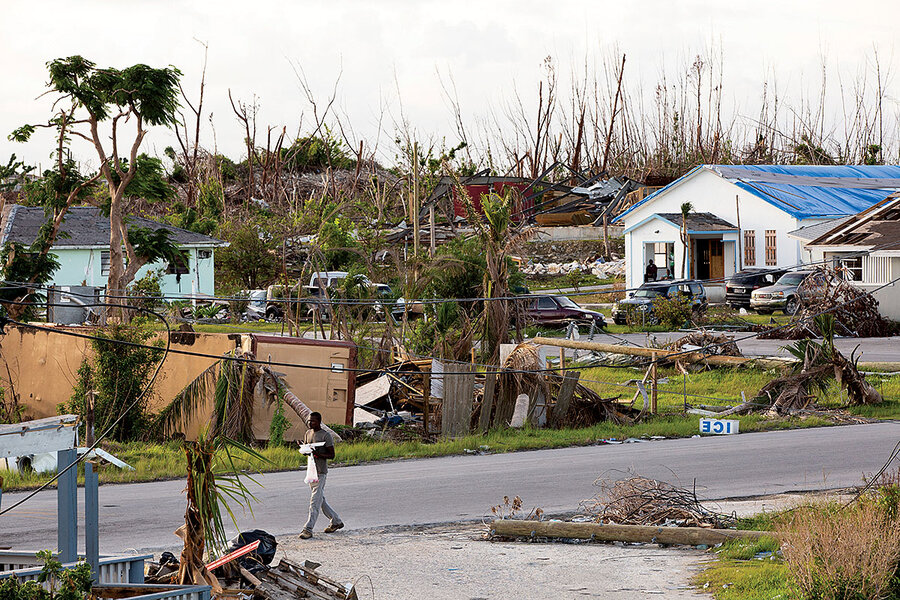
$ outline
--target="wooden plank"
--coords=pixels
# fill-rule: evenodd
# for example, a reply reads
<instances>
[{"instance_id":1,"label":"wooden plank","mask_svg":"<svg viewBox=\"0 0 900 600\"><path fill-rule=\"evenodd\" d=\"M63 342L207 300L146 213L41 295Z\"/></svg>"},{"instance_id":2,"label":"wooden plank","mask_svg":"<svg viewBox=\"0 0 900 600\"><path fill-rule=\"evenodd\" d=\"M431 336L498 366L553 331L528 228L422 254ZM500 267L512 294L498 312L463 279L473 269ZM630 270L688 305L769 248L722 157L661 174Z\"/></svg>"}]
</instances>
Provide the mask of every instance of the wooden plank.
<instances>
[{"instance_id":1,"label":"wooden plank","mask_svg":"<svg viewBox=\"0 0 900 600\"><path fill-rule=\"evenodd\" d=\"M388 395L391 387L390 378L386 375L382 375L376 379L357 388L355 397L356 404L365 405L378 400Z\"/></svg>"},{"instance_id":2,"label":"wooden plank","mask_svg":"<svg viewBox=\"0 0 900 600\"><path fill-rule=\"evenodd\" d=\"M444 374L444 394L442 420L442 434L446 437L456 437L468 434L473 402L475 377L473 365L465 363L453 363L450 367L454 370L449 374Z\"/></svg>"},{"instance_id":3,"label":"wooden plank","mask_svg":"<svg viewBox=\"0 0 900 600\"><path fill-rule=\"evenodd\" d=\"M580 372L570 371L564 375L558 398L550 416L550 423L551 427L558 427L563 423L569 408L574 392L576 386L580 377Z\"/></svg>"},{"instance_id":4,"label":"wooden plank","mask_svg":"<svg viewBox=\"0 0 900 600\"><path fill-rule=\"evenodd\" d=\"M493 535L512 537L538 537L580 539L591 539L597 541L617 541L637 543L679 544L690 545L705 545L710 546L734 539L757 539L761 537L775 537L772 532L741 530L712 529L697 527L673 527L584 523L507 520L494 520L490 529Z\"/></svg>"},{"instance_id":5,"label":"wooden plank","mask_svg":"<svg viewBox=\"0 0 900 600\"><path fill-rule=\"evenodd\" d=\"M492 371L486 375L479 425L479 432L484 433L490 428L491 416L493 406L497 376L496 372Z\"/></svg>"}]
</instances>

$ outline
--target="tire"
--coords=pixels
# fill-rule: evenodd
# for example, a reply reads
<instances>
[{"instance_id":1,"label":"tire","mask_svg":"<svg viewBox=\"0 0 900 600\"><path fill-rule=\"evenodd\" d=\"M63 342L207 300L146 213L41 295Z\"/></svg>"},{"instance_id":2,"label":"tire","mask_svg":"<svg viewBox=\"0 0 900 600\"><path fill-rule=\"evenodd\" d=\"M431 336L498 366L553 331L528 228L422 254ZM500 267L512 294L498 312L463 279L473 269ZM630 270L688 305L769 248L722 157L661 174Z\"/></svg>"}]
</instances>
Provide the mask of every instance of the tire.
<instances>
[{"instance_id":1,"label":"tire","mask_svg":"<svg viewBox=\"0 0 900 600\"><path fill-rule=\"evenodd\" d=\"M785 315L793 316L798 312L800 308L800 304L799 300L796 296L792 296L787 299L783 311Z\"/></svg>"},{"instance_id":2,"label":"tire","mask_svg":"<svg viewBox=\"0 0 900 600\"><path fill-rule=\"evenodd\" d=\"M281 311L275 307L271 307L266 310L265 315L266 320L276 320L281 318Z\"/></svg>"}]
</instances>

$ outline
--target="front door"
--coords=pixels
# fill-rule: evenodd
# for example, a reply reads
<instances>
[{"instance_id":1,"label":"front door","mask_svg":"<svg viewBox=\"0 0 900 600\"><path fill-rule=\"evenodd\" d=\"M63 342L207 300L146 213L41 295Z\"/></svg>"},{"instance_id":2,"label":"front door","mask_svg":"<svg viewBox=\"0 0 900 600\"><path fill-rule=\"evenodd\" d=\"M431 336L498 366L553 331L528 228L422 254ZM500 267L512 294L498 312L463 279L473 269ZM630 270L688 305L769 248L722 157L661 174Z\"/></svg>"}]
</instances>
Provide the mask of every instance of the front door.
<instances>
[{"instance_id":1,"label":"front door","mask_svg":"<svg viewBox=\"0 0 900 600\"><path fill-rule=\"evenodd\" d=\"M696 266L695 277L701 280L720 280L724 278L724 242L720 239L696 239L694 258Z\"/></svg>"}]
</instances>

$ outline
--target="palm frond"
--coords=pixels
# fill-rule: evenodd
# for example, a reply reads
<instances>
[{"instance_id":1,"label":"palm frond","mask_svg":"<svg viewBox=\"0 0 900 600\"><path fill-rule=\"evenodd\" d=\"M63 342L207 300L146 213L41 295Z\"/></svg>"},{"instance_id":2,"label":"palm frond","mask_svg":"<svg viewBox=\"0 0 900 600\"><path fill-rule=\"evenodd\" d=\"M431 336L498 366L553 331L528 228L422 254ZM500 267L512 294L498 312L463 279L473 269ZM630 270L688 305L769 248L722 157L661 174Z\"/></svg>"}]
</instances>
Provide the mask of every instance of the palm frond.
<instances>
[{"instance_id":1,"label":"palm frond","mask_svg":"<svg viewBox=\"0 0 900 600\"><path fill-rule=\"evenodd\" d=\"M200 409L209 397L209 393L217 383L221 361L217 361L202 372L176 395L174 399L159 412L155 418L152 429L158 436L165 436L170 435L182 427L186 426L187 422L198 414Z\"/></svg>"}]
</instances>

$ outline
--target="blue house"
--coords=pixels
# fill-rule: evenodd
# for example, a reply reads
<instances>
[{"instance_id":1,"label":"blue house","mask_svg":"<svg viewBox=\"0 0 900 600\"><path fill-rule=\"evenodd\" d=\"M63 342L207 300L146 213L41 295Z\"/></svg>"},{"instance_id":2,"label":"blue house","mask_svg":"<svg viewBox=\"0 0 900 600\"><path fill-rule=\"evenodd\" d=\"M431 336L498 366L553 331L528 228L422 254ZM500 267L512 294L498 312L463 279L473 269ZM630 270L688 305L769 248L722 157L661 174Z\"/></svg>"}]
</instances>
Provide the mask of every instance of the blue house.
<instances>
[{"instance_id":1,"label":"blue house","mask_svg":"<svg viewBox=\"0 0 900 600\"><path fill-rule=\"evenodd\" d=\"M749 267L791 268L809 260L800 240L790 234L801 228L819 225L837 218L854 215L875 205L900 188L900 166L712 165L699 165L677 180L627 209L612 222L625 225L626 286L633 289L643 283L646 266L652 259L658 268L658 278L690 277L710 281L711 299L724 298L724 281L736 272ZM682 218L681 205L689 202L693 208L686 221ZM681 235L684 230L687 234L687 253Z\"/></svg>"},{"instance_id":2,"label":"blue house","mask_svg":"<svg viewBox=\"0 0 900 600\"><path fill-rule=\"evenodd\" d=\"M74 207L68 211L59 236L51 249L60 264L52 283L58 286L105 286L108 278L110 222L96 207ZM215 287L214 270L214 254L216 248L228 246L226 242L211 237L140 217L130 217L128 223L130 227L140 227L153 230L164 229L169 232L169 238L183 250L187 258L186 263L178 265L157 262L146 265L137 272L137 280L152 270L162 270L161 284L163 295L214 294ZM9 205L4 208L0 225L0 246L8 242L15 242L28 246L36 239L39 229L47 219L43 208Z\"/></svg>"}]
</instances>

